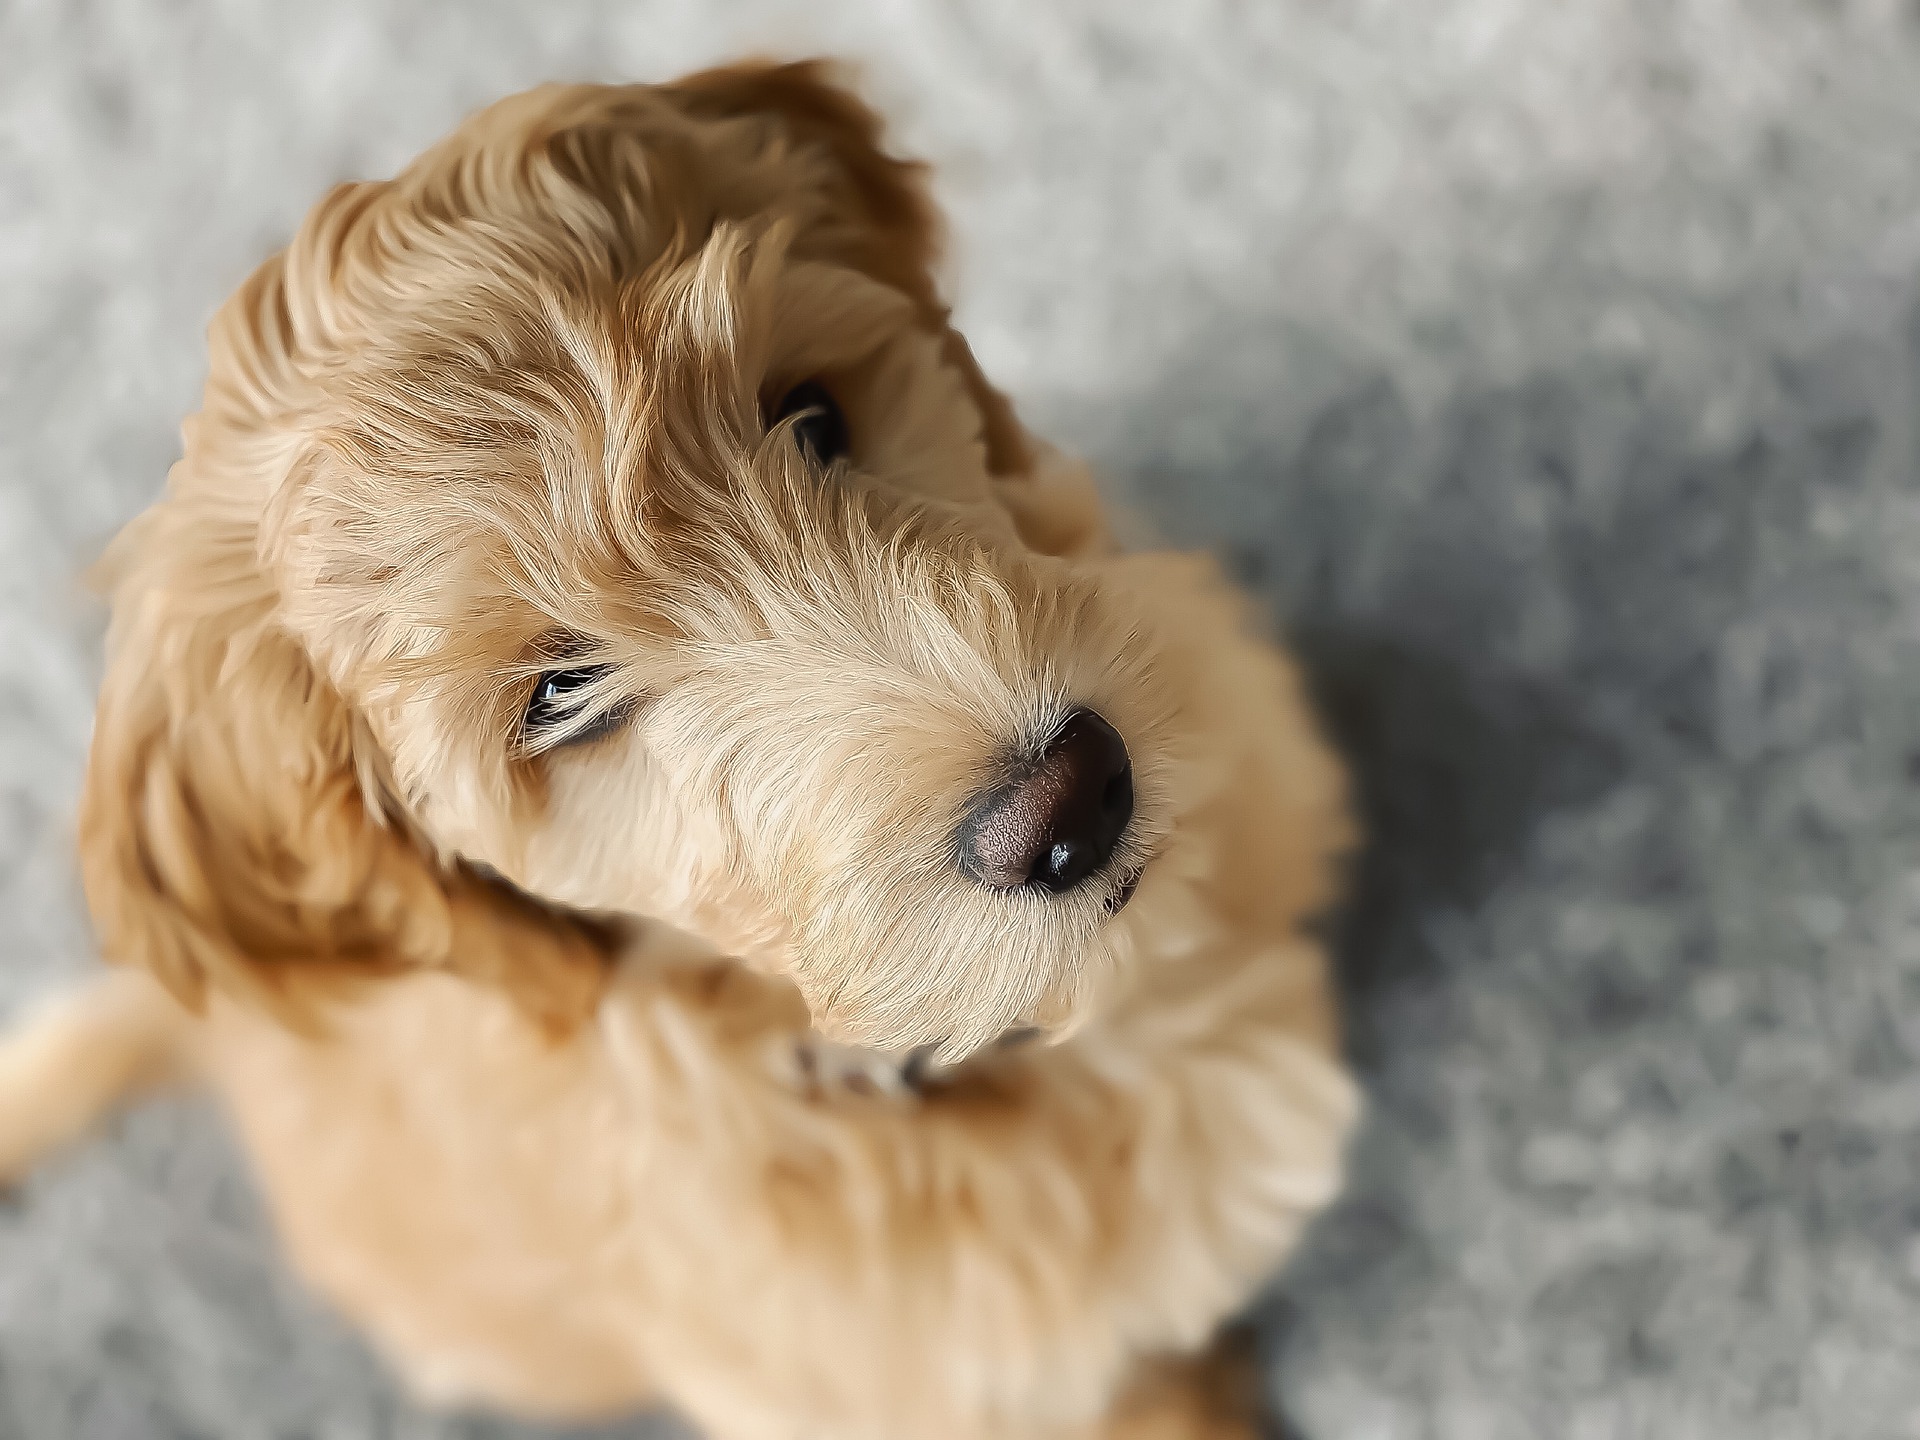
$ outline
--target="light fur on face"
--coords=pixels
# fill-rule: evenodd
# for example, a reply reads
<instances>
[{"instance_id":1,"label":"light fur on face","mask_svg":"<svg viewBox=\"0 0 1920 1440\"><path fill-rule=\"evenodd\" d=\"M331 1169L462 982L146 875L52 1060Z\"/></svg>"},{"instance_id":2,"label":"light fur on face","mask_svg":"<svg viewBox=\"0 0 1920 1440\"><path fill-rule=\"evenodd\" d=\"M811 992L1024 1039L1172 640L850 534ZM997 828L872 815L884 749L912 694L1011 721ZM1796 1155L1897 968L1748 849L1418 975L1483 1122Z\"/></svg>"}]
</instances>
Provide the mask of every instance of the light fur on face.
<instances>
[{"instance_id":1,"label":"light fur on face","mask_svg":"<svg viewBox=\"0 0 1920 1440\"><path fill-rule=\"evenodd\" d=\"M392 182L339 187L216 317L207 393L163 499L124 533L105 563L115 609L81 830L87 888L107 955L152 977L201 1021L123 1023L131 993L0 1064L0 1167L57 1136L9 1141L8 1092L53 1085L87 1044L179 1056L228 1096L300 1263L429 1392L551 1414L596 1413L666 1394L722 1435L1242 1434L1185 1388L1126 1388L1137 1357L1199 1346L1332 1192L1353 1098L1338 1067L1320 954L1299 927L1329 902L1349 831L1339 776L1307 719L1293 674L1201 559L1113 553L1085 471L1026 434L950 326L932 280L938 230L917 169L882 152L875 117L815 66L741 66L658 87L546 87L485 110ZM1099 874L1065 891L983 885L957 859L968 814L1084 708L1110 722L1132 759L1133 817ZM844 412L850 453L826 466L774 406L802 381L824 384ZM592 670L548 729L524 720L542 674ZM956 1067L915 1091L886 1059L912 1053Z\"/></svg>"}]
</instances>

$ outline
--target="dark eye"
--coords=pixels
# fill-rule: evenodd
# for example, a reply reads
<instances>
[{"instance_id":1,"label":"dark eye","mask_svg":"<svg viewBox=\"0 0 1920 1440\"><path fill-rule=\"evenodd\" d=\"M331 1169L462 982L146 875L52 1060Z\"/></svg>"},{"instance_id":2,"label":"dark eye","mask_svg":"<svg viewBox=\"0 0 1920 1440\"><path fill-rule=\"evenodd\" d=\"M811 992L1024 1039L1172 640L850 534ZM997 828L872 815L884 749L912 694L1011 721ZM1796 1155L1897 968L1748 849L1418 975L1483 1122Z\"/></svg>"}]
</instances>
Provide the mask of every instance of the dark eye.
<instances>
[{"instance_id":1,"label":"dark eye","mask_svg":"<svg viewBox=\"0 0 1920 1440\"><path fill-rule=\"evenodd\" d=\"M843 412L826 387L817 380L807 380L793 387L780 401L772 418L773 424L798 415L792 430L802 449L816 464L827 466L846 455L850 450L849 433Z\"/></svg>"},{"instance_id":2,"label":"dark eye","mask_svg":"<svg viewBox=\"0 0 1920 1440\"><path fill-rule=\"evenodd\" d=\"M562 725L578 713L577 707L569 702L569 696L606 676L613 667L606 665L590 665L544 673L539 677L525 711L522 724L524 738L538 742L544 733ZM562 745L572 745L604 735L623 722L630 710L625 704L618 704L558 741Z\"/></svg>"}]
</instances>

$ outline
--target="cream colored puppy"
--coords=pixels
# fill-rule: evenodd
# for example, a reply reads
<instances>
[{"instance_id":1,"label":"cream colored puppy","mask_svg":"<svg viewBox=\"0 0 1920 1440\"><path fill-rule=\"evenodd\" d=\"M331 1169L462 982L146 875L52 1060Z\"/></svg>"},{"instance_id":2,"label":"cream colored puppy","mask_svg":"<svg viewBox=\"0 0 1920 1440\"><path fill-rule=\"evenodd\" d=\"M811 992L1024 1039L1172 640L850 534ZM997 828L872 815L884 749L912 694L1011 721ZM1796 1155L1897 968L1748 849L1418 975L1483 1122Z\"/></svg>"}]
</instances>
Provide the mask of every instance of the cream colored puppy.
<instances>
[{"instance_id":1,"label":"cream colored puppy","mask_svg":"<svg viewBox=\"0 0 1920 1440\"><path fill-rule=\"evenodd\" d=\"M239 1126L295 1264L429 1397L565 1418L671 1402L721 1440L1250 1435L1251 1410L1197 1354L1335 1191L1355 1094L1340 1065L1321 949L1300 927L1328 904L1350 832L1340 782L1290 671L1203 559L1112 553L1085 473L1027 436L950 326L930 275L937 229L918 171L881 151L875 117L815 66L746 65L655 87L545 87L481 113L393 181L340 187L216 317L207 392L165 494L108 557L115 612L81 827L85 879L105 952L124 968L0 1049L0 1173L16 1172L139 1085L186 1074L213 1087Z\"/></svg>"}]
</instances>

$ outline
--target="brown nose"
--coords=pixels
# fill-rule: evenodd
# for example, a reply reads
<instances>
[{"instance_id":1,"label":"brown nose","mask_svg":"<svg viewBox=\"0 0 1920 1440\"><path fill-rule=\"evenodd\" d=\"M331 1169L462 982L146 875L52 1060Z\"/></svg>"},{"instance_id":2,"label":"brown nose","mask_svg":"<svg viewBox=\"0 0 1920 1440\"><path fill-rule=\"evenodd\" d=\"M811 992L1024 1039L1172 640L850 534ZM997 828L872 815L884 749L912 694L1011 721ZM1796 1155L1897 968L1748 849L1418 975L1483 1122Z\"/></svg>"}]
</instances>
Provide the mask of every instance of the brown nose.
<instances>
[{"instance_id":1,"label":"brown nose","mask_svg":"<svg viewBox=\"0 0 1920 1440\"><path fill-rule=\"evenodd\" d=\"M963 826L959 837L962 868L989 888L1008 889L1030 884L1054 893L1068 891L1106 864L1132 817L1134 798L1130 760L1123 740L1110 724L1089 709L1076 710L1028 770L983 798Z\"/></svg>"}]
</instances>

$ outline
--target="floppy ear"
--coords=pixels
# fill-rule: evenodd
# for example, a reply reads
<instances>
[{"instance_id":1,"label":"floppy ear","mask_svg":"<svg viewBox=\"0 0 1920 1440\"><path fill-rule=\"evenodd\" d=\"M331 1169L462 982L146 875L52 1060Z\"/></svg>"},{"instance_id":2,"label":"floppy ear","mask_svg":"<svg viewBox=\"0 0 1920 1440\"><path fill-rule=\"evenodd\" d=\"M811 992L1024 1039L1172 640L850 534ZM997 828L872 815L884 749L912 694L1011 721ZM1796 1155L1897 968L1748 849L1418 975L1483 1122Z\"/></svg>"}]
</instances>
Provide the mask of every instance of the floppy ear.
<instances>
[{"instance_id":1,"label":"floppy ear","mask_svg":"<svg viewBox=\"0 0 1920 1440\"><path fill-rule=\"evenodd\" d=\"M197 1009L211 988L268 1006L294 1022L314 1021L316 1000L345 986L422 967L455 971L509 990L543 1020L562 1026L591 1009L604 970L601 940L589 928L434 856L412 833L386 785L383 760L366 727L277 618L277 600L256 556L258 520L281 442L270 420L297 381L287 352L299 323L284 294L284 261L276 256L216 318L206 407L186 425L187 454L170 475L167 495L117 539L104 566L115 606L81 812L80 849L86 890L106 957L147 969L183 1002Z\"/></svg>"},{"instance_id":2,"label":"floppy ear","mask_svg":"<svg viewBox=\"0 0 1920 1440\"><path fill-rule=\"evenodd\" d=\"M836 259L911 297L927 329L943 335L947 360L963 377L983 417L990 471L1003 475L1023 474L1030 466L1029 441L1006 398L985 380L964 338L951 325L933 275L944 236L939 214L929 195L926 166L891 156L882 148L882 119L843 83L826 61L783 63L750 61L703 71L660 88L693 115L709 118L762 117L778 125L793 145L826 151L832 159L826 209L835 222L831 243Z\"/></svg>"}]
</instances>

